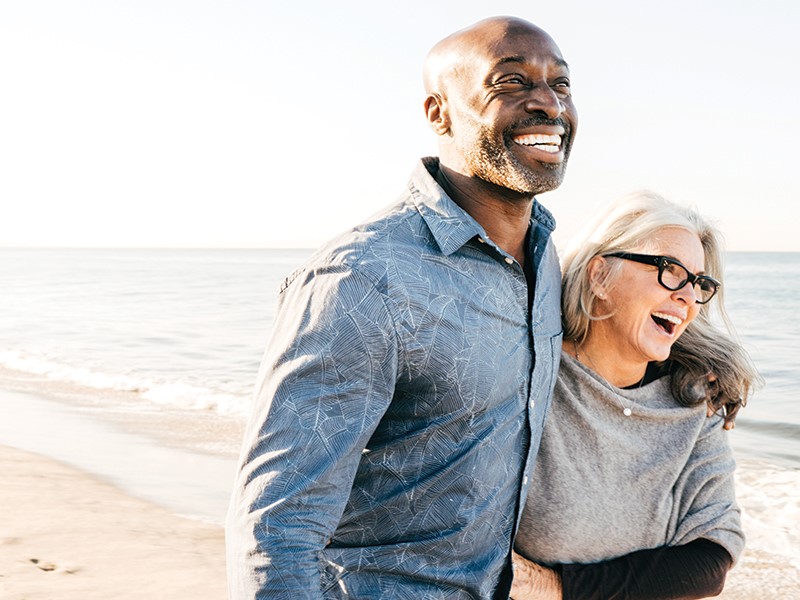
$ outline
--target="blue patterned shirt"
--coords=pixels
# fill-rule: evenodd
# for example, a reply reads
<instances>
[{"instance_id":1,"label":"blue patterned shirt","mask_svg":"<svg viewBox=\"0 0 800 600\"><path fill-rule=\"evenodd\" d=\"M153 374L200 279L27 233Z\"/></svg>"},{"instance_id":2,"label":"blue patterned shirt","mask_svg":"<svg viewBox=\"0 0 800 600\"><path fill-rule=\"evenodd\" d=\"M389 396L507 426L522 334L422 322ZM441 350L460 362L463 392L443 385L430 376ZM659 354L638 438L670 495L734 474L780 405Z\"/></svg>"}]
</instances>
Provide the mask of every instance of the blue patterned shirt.
<instances>
[{"instance_id":1,"label":"blue patterned shirt","mask_svg":"<svg viewBox=\"0 0 800 600\"><path fill-rule=\"evenodd\" d=\"M509 554L555 380L561 344L559 265L549 236L555 224L547 211L535 202L528 252L537 277L531 310L522 266L490 240L483 228L444 193L434 180L439 161L425 158L412 175L407 191L390 207L320 250L282 285L273 335L263 361L227 525L230 597L235 600L260 598L357 598L484 599L506 597L510 578Z\"/></svg>"}]
</instances>

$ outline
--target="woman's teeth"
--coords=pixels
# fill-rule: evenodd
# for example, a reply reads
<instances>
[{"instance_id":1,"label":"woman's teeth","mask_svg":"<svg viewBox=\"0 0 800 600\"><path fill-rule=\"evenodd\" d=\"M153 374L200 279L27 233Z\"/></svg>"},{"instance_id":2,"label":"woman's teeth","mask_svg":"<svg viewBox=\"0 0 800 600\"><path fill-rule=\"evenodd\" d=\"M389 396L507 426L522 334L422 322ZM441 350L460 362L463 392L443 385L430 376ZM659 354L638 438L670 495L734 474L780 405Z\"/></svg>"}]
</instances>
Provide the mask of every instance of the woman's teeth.
<instances>
[{"instance_id":1,"label":"woman's teeth","mask_svg":"<svg viewBox=\"0 0 800 600\"><path fill-rule=\"evenodd\" d=\"M671 334L674 332L676 327L682 324L683 320L676 316L658 312L656 312L651 315L655 322L667 332Z\"/></svg>"}]
</instances>

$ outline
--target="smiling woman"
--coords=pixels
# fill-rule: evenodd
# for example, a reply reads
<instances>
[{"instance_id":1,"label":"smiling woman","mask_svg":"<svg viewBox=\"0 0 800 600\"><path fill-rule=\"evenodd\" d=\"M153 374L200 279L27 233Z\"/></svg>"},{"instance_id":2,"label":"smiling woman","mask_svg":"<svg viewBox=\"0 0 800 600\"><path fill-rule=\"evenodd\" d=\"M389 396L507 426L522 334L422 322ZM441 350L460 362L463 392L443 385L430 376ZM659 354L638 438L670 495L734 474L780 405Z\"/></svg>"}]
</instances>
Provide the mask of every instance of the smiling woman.
<instances>
[{"instance_id":1,"label":"smiling woman","mask_svg":"<svg viewBox=\"0 0 800 600\"><path fill-rule=\"evenodd\" d=\"M660 598L701 598L720 593L727 573L742 551L744 541L733 485L734 461L725 430L759 378L747 356L731 335L713 325L709 313L715 307L726 320L721 294L720 242L717 231L698 214L648 192L627 197L599 217L565 255L563 289L564 343L560 370L536 468L517 539L517 574L511 596L517 600L531 597L600 600L611 597L635 599ZM552 596L533 595L545 585Z\"/></svg>"},{"instance_id":2,"label":"smiling woman","mask_svg":"<svg viewBox=\"0 0 800 600\"><path fill-rule=\"evenodd\" d=\"M674 290L669 289L660 282L659 269L654 265L645 265L613 257L616 252L595 257L589 262L588 274L591 288L596 297L596 317L583 340L578 341L582 354L595 360L607 380L617 387L626 387L641 380L648 362L666 360L674 342L699 313L700 309L694 289L685 279L684 285ZM704 252L698 235L683 228L665 227L650 239L639 242L639 249L652 248L654 252L691 265L701 272L704 268ZM609 273L612 266L616 267L611 278Z\"/></svg>"}]
</instances>

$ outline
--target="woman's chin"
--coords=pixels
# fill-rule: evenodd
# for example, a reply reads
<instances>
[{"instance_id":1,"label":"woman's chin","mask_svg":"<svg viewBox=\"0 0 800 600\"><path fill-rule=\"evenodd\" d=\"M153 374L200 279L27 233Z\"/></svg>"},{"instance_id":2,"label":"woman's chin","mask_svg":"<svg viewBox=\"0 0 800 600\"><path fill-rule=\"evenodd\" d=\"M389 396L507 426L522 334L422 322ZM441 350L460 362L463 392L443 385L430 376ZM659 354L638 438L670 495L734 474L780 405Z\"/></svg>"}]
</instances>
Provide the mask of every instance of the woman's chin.
<instances>
[{"instance_id":1,"label":"woman's chin","mask_svg":"<svg viewBox=\"0 0 800 600\"><path fill-rule=\"evenodd\" d=\"M665 361L669 358L671 351L671 345L664 347L657 347L652 349L648 354L647 358L647 362L661 362Z\"/></svg>"}]
</instances>

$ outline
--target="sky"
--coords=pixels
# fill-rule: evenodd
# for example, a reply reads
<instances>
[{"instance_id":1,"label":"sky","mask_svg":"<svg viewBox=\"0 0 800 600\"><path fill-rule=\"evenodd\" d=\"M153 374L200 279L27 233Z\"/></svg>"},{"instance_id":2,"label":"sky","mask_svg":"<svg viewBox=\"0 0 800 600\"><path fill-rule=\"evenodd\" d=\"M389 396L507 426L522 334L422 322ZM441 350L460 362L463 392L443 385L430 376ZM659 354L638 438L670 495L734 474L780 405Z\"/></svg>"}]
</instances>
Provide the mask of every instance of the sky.
<instances>
[{"instance_id":1,"label":"sky","mask_svg":"<svg viewBox=\"0 0 800 600\"><path fill-rule=\"evenodd\" d=\"M419 157L436 154L436 139L424 120L421 69L427 50L442 37L491 15L506 14L528 19L552 34L569 64L580 123L564 185L539 198L557 218L556 242L560 247L594 210L624 193L648 187L700 210L724 230L729 251L800 251L800 180L796 144L800 139L799 4L793 0L643 2L639 0L482 1L463 0L347 1L71 0L0 2L0 246L137 247L314 247L367 217L398 197Z\"/></svg>"}]
</instances>

